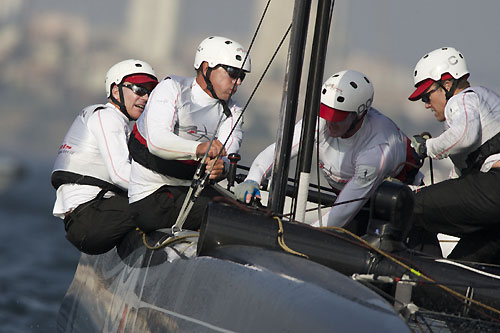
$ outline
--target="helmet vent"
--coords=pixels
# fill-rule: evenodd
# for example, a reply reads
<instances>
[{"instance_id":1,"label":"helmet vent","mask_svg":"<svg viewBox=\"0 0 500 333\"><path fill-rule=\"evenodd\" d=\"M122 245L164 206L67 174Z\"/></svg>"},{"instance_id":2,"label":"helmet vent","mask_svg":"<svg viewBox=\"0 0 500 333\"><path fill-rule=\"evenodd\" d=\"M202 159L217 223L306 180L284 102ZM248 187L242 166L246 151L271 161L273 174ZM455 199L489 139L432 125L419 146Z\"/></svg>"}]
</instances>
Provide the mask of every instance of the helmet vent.
<instances>
[{"instance_id":1,"label":"helmet vent","mask_svg":"<svg viewBox=\"0 0 500 333\"><path fill-rule=\"evenodd\" d=\"M364 78L367 83L371 83L370 82L366 76Z\"/></svg>"},{"instance_id":2,"label":"helmet vent","mask_svg":"<svg viewBox=\"0 0 500 333\"><path fill-rule=\"evenodd\" d=\"M338 77L339 75L340 74L336 74L331 77Z\"/></svg>"},{"instance_id":3,"label":"helmet vent","mask_svg":"<svg viewBox=\"0 0 500 333\"><path fill-rule=\"evenodd\" d=\"M354 89L357 89L358 87L358 85L353 81L351 81L350 84Z\"/></svg>"},{"instance_id":4,"label":"helmet vent","mask_svg":"<svg viewBox=\"0 0 500 333\"><path fill-rule=\"evenodd\" d=\"M337 99L337 101L341 103L344 102L345 98L342 96L338 96Z\"/></svg>"},{"instance_id":5,"label":"helmet vent","mask_svg":"<svg viewBox=\"0 0 500 333\"><path fill-rule=\"evenodd\" d=\"M232 41L228 40L227 40L226 39L225 44L229 44L227 45L232 44Z\"/></svg>"},{"instance_id":6,"label":"helmet vent","mask_svg":"<svg viewBox=\"0 0 500 333\"><path fill-rule=\"evenodd\" d=\"M136 63L135 66L138 67L142 67L142 64L138 63Z\"/></svg>"},{"instance_id":7,"label":"helmet vent","mask_svg":"<svg viewBox=\"0 0 500 333\"><path fill-rule=\"evenodd\" d=\"M423 59L427 59L425 58L429 57L429 54L425 54L427 55L423 56Z\"/></svg>"},{"instance_id":8,"label":"helmet vent","mask_svg":"<svg viewBox=\"0 0 500 333\"><path fill-rule=\"evenodd\" d=\"M322 91L322 94L326 94L327 91L325 87Z\"/></svg>"},{"instance_id":9,"label":"helmet vent","mask_svg":"<svg viewBox=\"0 0 500 333\"><path fill-rule=\"evenodd\" d=\"M236 60L241 61L242 59L240 55L237 55L235 56Z\"/></svg>"}]
</instances>

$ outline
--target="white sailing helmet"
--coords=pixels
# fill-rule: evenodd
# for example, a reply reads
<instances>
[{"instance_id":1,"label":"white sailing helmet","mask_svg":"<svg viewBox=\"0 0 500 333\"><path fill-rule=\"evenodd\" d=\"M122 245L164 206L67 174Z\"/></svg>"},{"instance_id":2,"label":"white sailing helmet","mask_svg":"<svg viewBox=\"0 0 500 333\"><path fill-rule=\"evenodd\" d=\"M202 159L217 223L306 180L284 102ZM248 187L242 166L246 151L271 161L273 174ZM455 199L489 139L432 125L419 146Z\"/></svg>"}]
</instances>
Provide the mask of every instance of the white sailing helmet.
<instances>
[{"instance_id":1,"label":"white sailing helmet","mask_svg":"<svg viewBox=\"0 0 500 333\"><path fill-rule=\"evenodd\" d=\"M352 70L344 70L333 75L323 83L321 94L320 117L332 122L342 121L347 117L349 113L356 113L358 118L362 117L367 110L371 107L373 101L374 93L373 83L362 73Z\"/></svg>"},{"instance_id":2,"label":"white sailing helmet","mask_svg":"<svg viewBox=\"0 0 500 333\"><path fill-rule=\"evenodd\" d=\"M127 77L134 75L133 83L139 83L154 82L158 83L156 75L151 65L143 61L134 59L129 59L120 62L112 66L108 71L106 75L105 81L106 95L108 99L111 95L111 91L113 84L117 85L121 83Z\"/></svg>"},{"instance_id":3,"label":"white sailing helmet","mask_svg":"<svg viewBox=\"0 0 500 333\"><path fill-rule=\"evenodd\" d=\"M251 72L251 63L250 56L247 57L247 52L242 45L228 38L217 36L212 36L203 40L199 45L196 52L194 64L195 69L198 69L205 60L208 63L209 67L213 68L218 65L225 65L237 68L241 68L246 72Z\"/></svg>"},{"instance_id":4,"label":"white sailing helmet","mask_svg":"<svg viewBox=\"0 0 500 333\"><path fill-rule=\"evenodd\" d=\"M469 74L465 60L461 52L452 47L442 47L426 54L419 60L415 67L414 74L414 82L416 89L409 98L411 100L418 100L422 94L426 91L429 86L436 81L444 80L453 78L458 79Z\"/></svg>"}]
</instances>

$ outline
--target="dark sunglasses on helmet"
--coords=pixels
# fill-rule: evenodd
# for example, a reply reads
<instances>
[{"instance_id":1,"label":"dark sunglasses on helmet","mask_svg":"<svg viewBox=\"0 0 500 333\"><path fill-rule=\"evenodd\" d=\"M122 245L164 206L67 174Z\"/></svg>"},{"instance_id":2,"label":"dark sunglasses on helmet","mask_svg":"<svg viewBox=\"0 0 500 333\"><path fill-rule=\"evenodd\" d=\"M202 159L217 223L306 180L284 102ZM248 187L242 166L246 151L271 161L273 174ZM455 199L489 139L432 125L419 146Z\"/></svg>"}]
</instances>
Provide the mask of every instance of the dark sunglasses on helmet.
<instances>
[{"instance_id":1,"label":"dark sunglasses on helmet","mask_svg":"<svg viewBox=\"0 0 500 333\"><path fill-rule=\"evenodd\" d=\"M238 78L242 81L243 81L246 75L246 74L242 69L226 65L220 65L221 67L225 69L225 70L232 79L238 79Z\"/></svg>"},{"instance_id":2,"label":"dark sunglasses on helmet","mask_svg":"<svg viewBox=\"0 0 500 333\"><path fill-rule=\"evenodd\" d=\"M148 90L147 88L137 85L129 83L122 84L123 87L126 87L130 89L137 95L141 97L147 94L149 95L151 94L151 90Z\"/></svg>"},{"instance_id":3,"label":"dark sunglasses on helmet","mask_svg":"<svg viewBox=\"0 0 500 333\"><path fill-rule=\"evenodd\" d=\"M423 103L429 104L430 102L430 95L436 91L440 88L442 87L440 86L437 87L421 95L421 99Z\"/></svg>"}]
</instances>

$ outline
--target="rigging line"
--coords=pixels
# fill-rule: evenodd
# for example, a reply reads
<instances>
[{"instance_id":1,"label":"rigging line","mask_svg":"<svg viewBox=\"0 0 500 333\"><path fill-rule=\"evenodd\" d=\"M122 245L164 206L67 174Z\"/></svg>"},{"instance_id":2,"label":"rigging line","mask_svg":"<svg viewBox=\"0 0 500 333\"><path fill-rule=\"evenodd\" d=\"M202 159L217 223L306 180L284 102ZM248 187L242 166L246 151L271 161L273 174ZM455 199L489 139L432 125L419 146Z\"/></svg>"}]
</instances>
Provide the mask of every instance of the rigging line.
<instances>
[{"instance_id":1,"label":"rigging line","mask_svg":"<svg viewBox=\"0 0 500 333\"><path fill-rule=\"evenodd\" d=\"M404 263L388 253L372 245L365 240L353 233L347 230L340 227L324 227L318 229L328 230L328 229L340 231L346 233L351 236L368 246L373 250L397 264L406 269L413 274L429 282L435 283L437 287L442 289L450 294L455 296L459 298L464 301L466 301L493 312L500 315L500 310L494 308L486 304L484 304L471 298L467 297L444 285L437 282L431 278L417 270Z\"/></svg>"},{"instance_id":2,"label":"rigging line","mask_svg":"<svg viewBox=\"0 0 500 333\"><path fill-rule=\"evenodd\" d=\"M468 270L473 271L473 272L478 274L483 275L496 279L500 279L500 276L498 275L482 271L466 265L456 262L446 259L438 259L435 261L439 262L457 266L466 270Z\"/></svg>"},{"instance_id":3,"label":"rigging line","mask_svg":"<svg viewBox=\"0 0 500 333\"><path fill-rule=\"evenodd\" d=\"M272 56L255 87L235 123L222 146L225 147L228 141L235 129L237 124L239 123L250 102L253 98L256 92L263 80L276 56L284 42L288 34L291 29L292 25L290 24L279 44ZM216 155L215 162L219 158L222 153L222 147L217 156Z\"/></svg>"},{"instance_id":4,"label":"rigging line","mask_svg":"<svg viewBox=\"0 0 500 333\"><path fill-rule=\"evenodd\" d=\"M279 45L277 49L270 62L266 68L255 88L254 91L247 102L241 113L230 132L217 156L216 157L214 163L210 169L209 174L212 172L213 166L220 156L224 147L225 147L228 141L241 118L249 103L267 71L270 65L274 59L278 51L282 44L284 39L288 33L287 31L284 38ZM270 4L271 0L268 0L253 36L245 56L245 58L240 68L240 72L241 72L247 60L254 43ZM236 85L237 79L233 85L232 91L234 91ZM217 130L214 134L214 137L217 132Z\"/></svg>"},{"instance_id":5,"label":"rigging line","mask_svg":"<svg viewBox=\"0 0 500 333\"><path fill-rule=\"evenodd\" d=\"M317 178L317 182L318 186L320 183L320 167L319 146L319 130L320 120L318 116L317 118L317 127L318 129L316 133L316 157L317 163L316 168ZM321 227L323 226L321 208L322 210L321 203L321 193L320 186L319 186L318 187L318 206L317 208L318 212L318 216L319 226Z\"/></svg>"},{"instance_id":6,"label":"rigging line","mask_svg":"<svg viewBox=\"0 0 500 333\"><path fill-rule=\"evenodd\" d=\"M321 208L328 208L336 206L350 203L358 201L361 201L366 199L370 199L370 197L364 197L360 198L339 202L335 202L334 204L330 205L321 205ZM278 217L278 215L282 217L289 217L293 214L292 213L289 213L285 214L276 214ZM317 208L310 208L305 210L307 212L313 211L319 209Z\"/></svg>"},{"instance_id":7,"label":"rigging line","mask_svg":"<svg viewBox=\"0 0 500 333\"><path fill-rule=\"evenodd\" d=\"M202 179L200 184L201 173L207 157L216 135L221 125L224 113L222 113L218 121L216 130L210 139L208 147L205 152L201 161L198 165L194 175L190 186L187 194L185 198L182 206L180 210L175 223L172 227L172 230L175 232L181 230L184 223L191 209L190 204L192 201L193 192L196 187L195 196L199 194L198 187L199 189L200 185L204 187L204 183L207 179L206 174ZM211 173L212 169L215 164L215 162L211 166L209 174Z\"/></svg>"},{"instance_id":8,"label":"rigging line","mask_svg":"<svg viewBox=\"0 0 500 333\"><path fill-rule=\"evenodd\" d=\"M210 168L203 177L200 176L201 172L202 162L198 167L193 180L192 184L177 218L177 220L173 228L182 228L184 221L189 213L194 202L205 186L206 182L212 171L215 164L220 157L224 148L235 129L243 114L261 82L270 65L274 59L291 27L291 24L286 33L272 57L270 62L266 68L250 97L231 130ZM268 8L271 0L268 1L255 32L253 36L243 63L240 69L241 71L250 53L252 47L262 23ZM218 131L218 128L210 140L211 141L209 148ZM208 149L203 158L204 162L208 154ZM194 193L194 199L193 196L193 187L197 187ZM221 105L228 107L225 102ZM237 80L236 79L233 89L235 88ZM200 177L202 181L199 181ZM223 112L221 119L224 114Z\"/></svg>"},{"instance_id":9,"label":"rigging line","mask_svg":"<svg viewBox=\"0 0 500 333\"><path fill-rule=\"evenodd\" d=\"M259 30L266 15L268 8L270 4L271 0L268 0L258 24L255 31L245 56L245 58L239 70L238 74L242 74L241 73L250 53L250 51L252 48ZM232 91L230 95L231 96L233 95L237 80L236 80L234 84L233 85Z\"/></svg>"},{"instance_id":10,"label":"rigging line","mask_svg":"<svg viewBox=\"0 0 500 333\"><path fill-rule=\"evenodd\" d=\"M255 87L245 105L241 113L235 123L229 135L224 144L225 147L225 145L229 139L229 137L233 132L235 128L237 123L240 121L250 102L253 98L256 92L263 80L276 56L285 40L288 35L289 31L291 30L292 24L290 24L279 44L272 56Z\"/></svg>"},{"instance_id":11,"label":"rigging line","mask_svg":"<svg viewBox=\"0 0 500 333\"><path fill-rule=\"evenodd\" d=\"M223 150L236 127L236 126L241 119L249 104L256 92L277 54L284 42L292 26L291 23L265 69L256 85L252 93L239 116L214 160L214 161L209 169L202 178L198 177L198 179L193 179L193 181L197 181L201 178L201 181L195 185L196 187L196 191L194 191L194 198L192 198L193 187L191 186L187 196L184 202L183 207L180 212L177 220L182 222L177 223L173 226L177 228L182 227L183 222L189 213L190 210L195 201L205 186L208 178L210 175L216 162L221 156Z\"/></svg>"}]
</instances>

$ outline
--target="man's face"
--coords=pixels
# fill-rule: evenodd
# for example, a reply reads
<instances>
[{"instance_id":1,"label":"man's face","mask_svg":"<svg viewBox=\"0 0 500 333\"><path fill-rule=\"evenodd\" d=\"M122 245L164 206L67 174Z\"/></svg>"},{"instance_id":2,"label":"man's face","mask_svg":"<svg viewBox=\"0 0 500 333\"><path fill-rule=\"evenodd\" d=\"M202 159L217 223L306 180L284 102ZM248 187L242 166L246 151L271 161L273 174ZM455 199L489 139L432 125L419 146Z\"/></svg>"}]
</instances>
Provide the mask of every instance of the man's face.
<instances>
[{"instance_id":1,"label":"man's face","mask_svg":"<svg viewBox=\"0 0 500 333\"><path fill-rule=\"evenodd\" d=\"M435 83L430 86L422 96L422 100L425 104L425 108L429 109L433 112L436 119L440 122L445 121L445 117L444 112L446 104L446 99L445 90L437 83Z\"/></svg>"},{"instance_id":2,"label":"man's face","mask_svg":"<svg viewBox=\"0 0 500 333\"><path fill-rule=\"evenodd\" d=\"M342 137L346 134L350 127L352 123L355 119L357 116L355 112L351 112L344 120L337 122L335 122L327 121L327 126L329 135L332 137Z\"/></svg>"},{"instance_id":3,"label":"man's face","mask_svg":"<svg viewBox=\"0 0 500 333\"><path fill-rule=\"evenodd\" d=\"M227 71L223 66L216 66L212 71L209 78L213 86L213 88L218 97L223 100L228 101L231 95L232 94L236 93L238 87L242 84L242 80L240 77L236 78L231 77L231 75L236 76L234 73L238 73L240 69L234 68L230 68L229 67Z\"/></svg>"},{"instance_id":4,"label":"man's face","mask_svg":"<svg viewBox=\"0 0 500 333\"><path fill-rule=\"evenodd\" d=\"M149 97L151 91L154 87L155 84L151 82L147 83L136 84L125 82L122 85L124 104L130 117L134 120L137 120L144 110L147 101ZM118 90L118 86L113 86L113 93L116 99L120 101L120 98Z\"/></svg>"}]
</instances>

